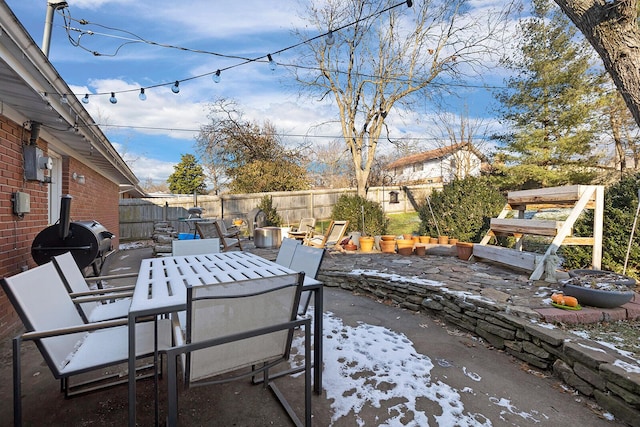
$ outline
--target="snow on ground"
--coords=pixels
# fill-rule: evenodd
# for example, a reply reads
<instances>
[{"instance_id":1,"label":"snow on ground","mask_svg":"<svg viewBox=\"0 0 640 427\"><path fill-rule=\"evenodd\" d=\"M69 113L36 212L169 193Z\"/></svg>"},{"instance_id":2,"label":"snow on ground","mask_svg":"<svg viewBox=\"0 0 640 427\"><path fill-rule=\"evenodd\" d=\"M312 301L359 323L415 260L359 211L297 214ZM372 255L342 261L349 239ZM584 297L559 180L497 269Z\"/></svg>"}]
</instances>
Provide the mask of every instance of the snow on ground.
<instances>
[{"instance_id":1,"label":"snow on ground","mask_svg":"<svg viewBox=\"0 0 640 427\"><path fill-rule=\"evenodd\" d=\"M429 426L429 418L434 419L439 426L458 426L462 427L493 426L492 421L482 414L466 411L460 395L473 392L473 387L467 386L459 390L439 380L432 381L431 374L434 364L429 357L418 353L411 342L405 335L380 326L375 326L361 322L357 327L351 327L343 324L342 320L328 311L324 316L324 346L325 362L323 374L323 383L327 398L332 401L332 424L344 417L354 417L359 426L366 424L359 414L367 407L379 407L398 401L387 412L389 418L377 420L379 426ZM525 419L546 418L544 414L523 412L514 407L508 399L499 397L490 397L489 402ZM440 407L439 415L426 413L418 409L419 399L428 399ZM304 354L303 337L296 337L293 354ZM462 367L471 384L482 381L481 376Z\"/></svg>"}]
</instances>

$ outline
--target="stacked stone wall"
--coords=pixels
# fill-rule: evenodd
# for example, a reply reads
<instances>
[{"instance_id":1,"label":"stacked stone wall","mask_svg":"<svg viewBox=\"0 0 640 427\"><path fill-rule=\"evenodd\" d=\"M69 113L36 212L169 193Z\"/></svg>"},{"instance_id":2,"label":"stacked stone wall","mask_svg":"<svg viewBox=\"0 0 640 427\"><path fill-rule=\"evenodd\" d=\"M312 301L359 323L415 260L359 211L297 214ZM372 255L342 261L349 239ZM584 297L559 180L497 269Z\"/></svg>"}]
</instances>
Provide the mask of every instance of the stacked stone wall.
<instances>
[{"instance_id":1,"label":"stacked stone wall","mask_svg":"<svg viewBox=\"0 0 640 427\"><path fill-rule=\"evenodd\" d=\"M489 344L539 369L551 371L565 383L584 395L594 398L602 408L630 426L640 426L640 372L637 362L607 347L540 321L533 311L511 306L507 303L499 303L487 298L460 291L452 291L438 283L420 283L397 276L391 279L375 274L360 273L354 274L321 270L319 278L326 285L367 294L387 302L391 302L404 309L436 315L459 328L482 338Z\"/></svg>"}]
</instances>

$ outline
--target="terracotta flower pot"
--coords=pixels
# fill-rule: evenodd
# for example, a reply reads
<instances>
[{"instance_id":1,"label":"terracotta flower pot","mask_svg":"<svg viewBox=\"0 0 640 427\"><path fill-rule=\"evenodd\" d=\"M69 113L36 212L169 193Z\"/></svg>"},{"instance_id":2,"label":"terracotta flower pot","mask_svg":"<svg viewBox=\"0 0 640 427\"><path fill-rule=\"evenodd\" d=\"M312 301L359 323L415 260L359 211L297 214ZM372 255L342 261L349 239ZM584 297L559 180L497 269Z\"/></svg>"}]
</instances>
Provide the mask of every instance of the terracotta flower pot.
<instances>
[{"instance_id":1,"label":"terracotta flower pot","mask_svg":"<svg viewBox=\"0 0 640 427\"><path fill-rule=\"evenodd\" d=\"M419 239L420 243L424 243L426 244L430 243L430 236L419 236Z\"/></svg>"},{"instance_id":2,"label":"terracotta flower pot","mask_svg":"<svg viewBox=\"0 0 640 427\"><path fill-rule=\"evenodd\" d=\"M412 234L403 234L403 239L407 240L411 240L413 236Z\"/></svg>"},{"instance_id":3,"label":"terracotta flower pot","mask_svg":"<svg viewBox=\"0 0 640 427\"><path fill-rule=\"evenodd\" d=\"M423 256L426 255L426 248L424 244L419 244L415 245L415 254L419 256Z\"/></svg>"},{"instance_id":4,"label":"terracotta flower pot","mask_svg":"<svg viewBox=\"0 0 640 427\"><path fill-rule=\"evenodd\" d=\"M457 256L459 259L467 261L472 256L473 252L473 243L465 242L457 242L456 244L456 248Z\"/></svg>"},{"instance_id":5,"label":"terracotta flower pot","mask_svg":"<svg viewBox=\"0 0 640 427\"><path fill-rule=\"evenodd\" d=\"M380 242L380 246L381 252L386 253L395 253L396 248L396 244L395 240L381 240Z\"/></svg>"},{"instance_id":6,"label":"terracotta flower pot","mask_svg":"<svg viewBox=\"0 0 640 427\"><path fill-rule=\"evenodd\" d=\"M430 237L429 242L431 244L437 244L438 242L438 238L434 237Z\"/></svg>"},{"instance_id":7,"label":"terracotta flower pot","mask_svg":"<svg viewBox=\"0 0 640 427\"><path fill-rule=\"evenodd\" d=\"M373 249L374 242L374 238L369 236L361 236L359 240L360 251L363 252L371 252Z\"/></svg>"},{"instance_id":8,"label":"terracotta flower pot","mask_svg":"<svg viewBox=\"0 0 640 427\"><path fill-rule=\"evenodd\" d=\"M448 236L439 236L438 239L438 244L442 244L444 245L448 244L448 240L449 240Z\"/></svg>"},{"instance_id":9,"label":"terracotta flower pot","mask_svg":"<svg viewBox=\"0 0 640 427\"><path fill-rule=\"evenodd\" d=\"M411 255L413 251L413 247L412 246L410 247L407 246L407 247L398 248L398 254L403 255Z\"/></svg>"},{"instance_id":10,"label":"terracotta flower pot","mask_svg":"<svg viewBox=\"0 0 640 427\"><path fill-rule=\"evenodd\" d=\"M397 239L396 242L399 254L408 255L412 253L413 249L414 243L412 239Z\"/></svg>"},{"instance_id":11,"label":"terracotta flower pot","mask_svg":"<svg viewBox=\"0 0 640 427\"><path fill-rule=\"evenodd\" d=\"M456 245L458 241L458 239L456 238L449 238L448 244L452 245Z\"/></svg>"},{"instance_id":12,"label":"terracotta flower pot","mask_svg":"<svg viewBox=\"0 0 640 427\"><path fill-rule=\"evenodd\" d=\"M381 238L381 240L386 241L395 241L396 237L395 235L382 235Z\"/></svg>"}]
</instances>

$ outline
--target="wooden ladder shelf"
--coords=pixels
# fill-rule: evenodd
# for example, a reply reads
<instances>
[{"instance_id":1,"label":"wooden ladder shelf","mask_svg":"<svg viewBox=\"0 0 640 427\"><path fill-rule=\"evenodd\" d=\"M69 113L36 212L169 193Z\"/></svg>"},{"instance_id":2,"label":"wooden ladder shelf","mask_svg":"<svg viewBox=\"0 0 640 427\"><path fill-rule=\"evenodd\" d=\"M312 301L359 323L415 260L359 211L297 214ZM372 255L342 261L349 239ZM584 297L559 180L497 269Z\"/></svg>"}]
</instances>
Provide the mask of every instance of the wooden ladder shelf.
<instances>
[{"instance_id":1,"label":"wooden ladder shelf","mask_svg":"<svg viewBox=\"0 0 640 427\"><path fill-rule=\"evenodd\" d=\"M525 270L532 271L530 280L539 280L545 272L547 277L553 277L557 268L556 253L561 245L577 245L592 246L592 267L597 270L601 268L604 200L604 187L593 185L572 185L566 186L508 192L507 203L497 218L491 219L490 229L481 242L474 246L473 256L482 258ZM558 207L571 208L569 215L564 221L525 219L525 211ZM533 235L554 237L544 255L523 251L521 238L525 235ZM585 209L594 209L594 219L591 237L572 237L574 223ZM489 245L490 240L497 235L510 235L516 237L516 248L512 249ZM508 217L514 210L517 214L514 218Z\"/></svg>"}]
</instances>

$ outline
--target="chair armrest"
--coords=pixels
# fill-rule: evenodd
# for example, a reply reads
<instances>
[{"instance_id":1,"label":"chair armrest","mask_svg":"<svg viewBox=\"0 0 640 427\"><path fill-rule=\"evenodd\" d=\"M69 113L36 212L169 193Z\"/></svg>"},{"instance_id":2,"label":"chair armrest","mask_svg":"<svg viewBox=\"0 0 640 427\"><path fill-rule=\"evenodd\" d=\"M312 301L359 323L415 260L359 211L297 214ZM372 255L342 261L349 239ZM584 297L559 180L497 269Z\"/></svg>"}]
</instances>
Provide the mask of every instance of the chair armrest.
<instances>
[{"instance_id":1,"label":"chair armrest","mask_svg":"<svg viewBox=\"0 0 640 427\"><path fill-rule=\"evenodd\" d=\"M122 273L124 274L110 275L100 276L88 277L84 279L88 282L91 282L105 280L111 280L115 279L126 278L137 277L139 273Z\"/></svg>"},{"instance_id":2,"label":"chair armrest","mask_svg":"<svg viewBox=\"0 0 640 427\"><path fill-rule=\"evenodd\" d=\"M133 295L133 291L129 293L115 294L98 295L92 296L83 296L72 298L73 304L78 304L90 302L101 301L116 299L120 299L130 297Z\"/></svg>"},{"instance_id":3,"label":"chair armrest","mask_svg":"<svg viewBox=\"0 0 640 427\"><path fill-rule=\"evenodd\" d=\"M107 298L116 298L129 297L133 295L134 287L121 287L105 289L98 289L86 291L70 293L69 294L71 298L75 298L89 296L96 296L108 294L111 295Z\"/></svg>"},{"instance_id":4,"label":"chair armrest","mask_svg":"<svg viewBox=\"0 0 640 427\"><path fill-rule=\"evenodd\" d=\"M21 335L22 340L35 340L45 338L77 333L80 332L85 332L127 325L128 319L117 319L115 320L111 320L86 324L77 326L40 331L27 332Z\"/></svg>"}]
</instances>

